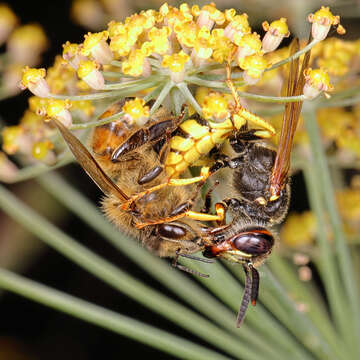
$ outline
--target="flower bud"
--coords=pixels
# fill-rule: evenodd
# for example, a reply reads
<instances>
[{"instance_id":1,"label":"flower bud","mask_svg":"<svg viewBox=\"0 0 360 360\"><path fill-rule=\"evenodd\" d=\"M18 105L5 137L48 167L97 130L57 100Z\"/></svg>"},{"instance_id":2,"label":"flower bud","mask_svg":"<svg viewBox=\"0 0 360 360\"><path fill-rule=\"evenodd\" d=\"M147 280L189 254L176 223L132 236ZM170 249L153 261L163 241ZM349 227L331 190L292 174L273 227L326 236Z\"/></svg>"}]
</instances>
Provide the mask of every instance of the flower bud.
<instances>
[{"instance_id":1,"label":"flower bud","mask_svg":"<svg viewBox=\"0 0 360 360\"><path fill-rule=\"evenodd\" d=\"M29 68L27 65L23 70L22 79L20 83L20 88L23 90L27 88L35 95L39 97L48 97L51 95L49 87L45 79L46 72L44 68L39 69L33 68Z\"/></svg>"},{"instance_id":2,"label":"flower bud","mask_svg":"<svg viewBox=\"0 0 360 360\"><path fill-rule=\"evenodd\" d=\"M268 64L265 58L259 54L255 54L255 55L245 57L244 59L240 59L238 63L240 67L244 70L245 70L243 77L244 81L249 85L253 85L257 83L260 79L264 71L268 66Z\"/></svg>"},{"instance_id":3,"label":"flower bud","mask_svg":"<svg viewBox=\"0 0 360 360\"><path fill-rule=\"evenodd\" d=\"M280 20L274 21L269 26L268 22L263 22L263 28L266 32L266 33L262 41L262 46L264 53L273 51L278 48L281 42L284 37L289 37L290 33L287 26L286 22L286 18L280 18Z\"/></svg>"},{"instance_id":4,"label":"flower bud","mask_svg":"<svg viewBox=\"0 0 360 360\"><path fill-rule=\"evenodd\" d=\"M322 92L326 91L330 91L334 88L330 83L330 78L327 71L323 69L313 69L309 68L304 71L304 75L306 80L303 91L304 96L308 99L312 99L318 96Z\"/></svg>"},{"instance_id":5,"label":"flower bud","mask_svg":"<svg viewBox=\"0 0 360 360\"><path fill-rule=\"evenodd\" d=\"M340 16L334 16L330 11L329 7L322 6L320 10L319 10L313 14L312 13L308 15L308 20L312 25L312 37L317 40L320 41L325 39L330 29L331 25L338 25L337 30L338 34L344 34L346 31L344 27L338 24L340 23Z\"/></svg>"},{"instance_id":6,"label":"flower bud","mask_svg":"<svg viewBox=\"0 0 360 360\"><path fill-rule=\"evenodd\" d=\"M86 61L80 61L80 63L77 72L79 78L86 82L90 87L96 90L101 90L104 88L105 82L104 78L100 71L99 70L99 64L98 64L94 61L88 60L84 60Z\"/></svg>"},{"instance_id":7,"label":"flower bud","mask_svg":"<svg viewBox=\"0 0 360 360\"><path fill-rule=\"evenodd\" d=\"M40 141L33 144L32 153L32 155L35 159L40 161L50 166L55 164L57 160L55 153L52 150L54 146L53 145L49 140L44 140L46 141Z\"/></svg>"},{"instance_id":8,"label":"flower bud","mask_svg":"<svg viewBox=\"0 0 360 360\"><path fill-rule=\"evenodd\" d=\"M68 109L72 106L69 100L62 100L50 99L40 113L40 115L44 115L49 119L54 118L60 121L64 126L69 127L72 125L72 118L71 114Z\"/></svg>"},{"instance_id":9,"label":"flower bud","mask_svg":"<svg viewBox=\"0 0 360 360\"><path fill-rule=\"evenodd\" d=\"M83 43L83 46L80 51L82 55L87 56L91 55L94 60L98 63L103 65L106 64L110 64L113 59L113 54L107 42L106 41L109 35L108 31L103 31L98 33L89 33L85 35L85 39Z\"/></svg>"},{"instance_id":10,"label":"flower bud","mask_svg":"<svg viewBox=\"0 0 360 360\"><path fill-rule=\"evenodd\" d=\"M142 126L147 123L150 118L150 114L149 107L147 106L143 106L145 105L145 101L144 100L139 98L135 98L135 99L127 101L125 103L122 109L124 113L125 111L124 119L130 124L136 123L138 126Z\"/></svg>"}]
</instances>

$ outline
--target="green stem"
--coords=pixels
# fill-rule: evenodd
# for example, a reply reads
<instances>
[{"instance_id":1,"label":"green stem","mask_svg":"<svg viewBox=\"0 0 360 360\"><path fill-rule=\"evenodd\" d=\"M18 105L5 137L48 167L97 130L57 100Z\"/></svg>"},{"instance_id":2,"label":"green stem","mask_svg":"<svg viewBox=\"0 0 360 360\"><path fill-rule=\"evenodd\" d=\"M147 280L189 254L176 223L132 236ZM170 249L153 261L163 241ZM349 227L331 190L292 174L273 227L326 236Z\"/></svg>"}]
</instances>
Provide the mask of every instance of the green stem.
<instances>
[{"instance_id":1,"label":"green stem","mask_svg":"<svg viewBox=\"0 0 360 360\"><path fill-rule=\"evenodd\" d=\"M309 355L283 326L268 313L263 306L259 303L255 309L249 309L246 315L245 323L241 327L250 326L255 329L259 336L265 338L269 338L276 348L278 353L277 358L279 359L283 357L302 360L309 359ZM186 266L203 273L209 273L212 279L217 279L212 281L199 277L196 279L199 281L235 311L239 310L241 295L243 288L240 283L233 278L224 268L220 262L209 265L199 262L192 262L186 258L179 260ZM233 272L239 273L242 268L226 262L227 267ZM223 285L226 284L226 291Z\"/></svg>"},{"instance_id":2,"label":"green stem","mask_svg":"<svg viewBox=\"0 0 360 360\"><path fill-rule=\"evenodd\" d=\"M150 288L92 252L88 249L75 241L24 204L5 188L0 186L0 208L29 231L41 239L50 246L54 248L68 258L119 291L124 293L145 306L167 318L191 332L230 354L236 358L240 358L240 354L247 353L246 357L253 359L260 359L257 353L245 348L240 343L235 337L225 332L192 311L163 295L157 291Z\"/></svg>"},{"instance_id":3,"label":"green stem","mask_svg":"<svg viewBox=\"0 0 360 360\"><path fill-rule=\"evenodd\" d=\"M64 100L68 99L72 101L89 100L97 100L106 98L117 97L129 96L139 91L147 89L155 86L160 82L155 80L153 82L149 82L141 83L137 85L131 86L118 90L98 92L92 94L84 95L76 95L72 96L64 95L50 94L49 98Z\"/></svg>"},{"instance_id":4,"label":"green stem","mask_svg":"<svg viewBox=\"0 0 360 360\"><path fill-rule=\"evenodd\" d=\"M112 115L102 119L97 119L97 120L85 123L79 123L75 124L70 127L70 130L74 130L85 129L99 126L104 125L108 123L112 122L120 118L124 115L124 112L119 112Z\"/></svg>"},{"instance_id":5,"label":"green stem","mask_svg":"<svg viewBox=\"0 0 360 360\"><path fill-rule=\"evenodd\" d=\"M0 268L0 288L10 291L47 306L103 328L138 341L182 359L201 359L205 360L210 359L229 359L222 355L213 351L159 329L141 322L119 314L83 300L51 288L20 276Z\"/></svg>"},{"instance_id":6,"label":"green stem","mask_svg":"<svg viewBox=\"0 0 360 360\"><path fill-rule=\"evenodd\" d=\"M57 169L67 165L73 162L73 157L70 152L66 152L62 159L55 165L54 166L50 166L40 163L38 163L34 165L27 166L19 170L16 174L16 175L11 181L7 181L7 183L15 183L31 179L47 172L49 172L55 169Z\"/></svg>"},{"instance_id":7,"label":"green stem","mask_svg":"<svg viewBox=\"0 0 360 360\"><path fill-rule=\"evenodd\" d=\"M331 312L337 329L342 335L342 340L347 343L353 336L353 332L349 325L352 321L351 316L343 295L343 285L340 279L333 253L332 252L331 245L327 237L327 222L325 218L325 213L321 195L321 185L319 182L319 175L316 168L316 164L308 163L303 169L310 206L316 215L317 227L317 239L319 246L321 255L317 263L325 288ZM348 345L348 351L352 352L353 347Z\"/></svg>"},{"instance_id":8,"label":"green stem","mask_svg":"<svg viewBox=\"0 0 360 360\"><path fill-rule=\"evenodd\" d=\"M264 70L266 71L270 71L275 69L299 57L309 51L314 46L321 41L314 39L311 42L302 49L297 52L291 56L283 60L278 62L273 65L268 69Z\"/></svg>"},{"instance_id":9,"label":"green stem","mask_svg":"<svg viewBox=\"0 0 360 360\"><path fill-rule=\"evenodd\" d=\"M290 299L288 294L269 270L265 267L260 269L260 272L265 274L262 277L260 293L260 300L283 325L287 327L296 338L310 351L317 356L320 360L325 358L335 360L340 358L334 356L327 341L323 339L318 330L307 316L299 312L296 308L296 303ZM226 264L231 271L240 279L243 277L243 272L241 268Z\"/></svg>"},{"instance_id":10,"label":"green stem","mask_svg":"<svg viewBox=\"0 0 360 360\"><path fill-rule=\"evenodd\" d=\"M173 81L169 80L169 81L165 83L165 84L162 88L160 93L157 98L150 111L150 115L153 115L154 113L160 106L163 102L166 97L174 86L175 85Z\"/></svg>"},{"instance_id":11,"label":"green stem","mask_svg":"<svg viewBox=\"0 0 360 360\"><path fill-rule=\"evenodd\" d=\"M309 317L316 327L324 337L338 359L342 359L346 360L350 357L347 354L348 352L345 345L338 336L329 317L329 315L325 309L325 305L320 296L316 291L315 286L310 286L310 284L300 281L292 266L284 259L275 253L273 253L270 259L267 263L277 278L297 302L298 303L304 303L306 306L305 315L299 314L299 316Z\"/></svg>"},{"instance_id":12,"label":"green stem","mask_svg":"<svg viewBox=\"0 0 360 360\"><path fill-rule=\"evenodd\" d=\"M360 337L360 312L358 304L360 303L358 285L355 281L353 273L352 261L346 241L342 223L337 209L337 205L335 201L335 191L331 180L330 173L325 154L322 145L320 133L317 123L315 109L308 107L308 111L304 114L305 124L309 138L314 164L315 165L324 205L329 215L329 219L332 226L336 251L338 255L338 259L341 277L345 288L346 294L345 298L349 300L351 314L349 319L350 321L348 325L352 323L352 334L358 357L360 357L360 345L358 340Z\"/></svg>"},{"instance_id":13,"label":"green stem","mask_svg":"<svg viewBox=\"0 0 360 360\"><path fill-rule=\"evenodd\" d=\"M200 115L202 115L202 110L200 106L196 100L193 96L191 92L188 88L185 82L177 84L177 87L186 99L194 108L196 112Z\"/></svg>"}]
</instances>

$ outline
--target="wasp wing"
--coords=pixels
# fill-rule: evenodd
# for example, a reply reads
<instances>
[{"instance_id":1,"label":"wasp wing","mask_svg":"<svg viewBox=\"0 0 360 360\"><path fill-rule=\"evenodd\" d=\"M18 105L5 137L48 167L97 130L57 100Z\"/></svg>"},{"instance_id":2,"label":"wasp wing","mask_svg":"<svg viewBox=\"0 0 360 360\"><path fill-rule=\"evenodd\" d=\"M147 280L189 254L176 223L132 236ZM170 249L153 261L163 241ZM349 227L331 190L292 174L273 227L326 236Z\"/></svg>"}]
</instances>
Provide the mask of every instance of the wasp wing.
<instances>
[{"instance_id":1,"label":"wasp wing","mask_svg":"<svg viewBox=\"0 0 360 360\"><path fill-rule=\"evenodd\" d=\"M270 180L270 200L274 200L278 198L286 182L290 168L290 159L294 135L296 130L302 106L302 101L286 103L282 126L277 153ZM301 69L299 74L299 58L292 60L290 67L289 77L287 87L286 96L298 96L302 94L303 89L305 82L304 71L308 66L310 58L310 50L304 57ZM290 56L297 52L300 48L298 39L294 39L290 46Z\"/></svg>"},{"instance_id":2,"label":"wasp wing","mask_svg":"<svg viewBox=\"0 0 360 360\"><path fill-rule=\"evenodd\" d=\"M122 201L126 201L130 199L104 172L91 154L81 142L59 121L55 119L51 120L59 130L74 156L79 163L86 172L99 188L107 195L114 195Z\"/></svg>"}]
</instances>

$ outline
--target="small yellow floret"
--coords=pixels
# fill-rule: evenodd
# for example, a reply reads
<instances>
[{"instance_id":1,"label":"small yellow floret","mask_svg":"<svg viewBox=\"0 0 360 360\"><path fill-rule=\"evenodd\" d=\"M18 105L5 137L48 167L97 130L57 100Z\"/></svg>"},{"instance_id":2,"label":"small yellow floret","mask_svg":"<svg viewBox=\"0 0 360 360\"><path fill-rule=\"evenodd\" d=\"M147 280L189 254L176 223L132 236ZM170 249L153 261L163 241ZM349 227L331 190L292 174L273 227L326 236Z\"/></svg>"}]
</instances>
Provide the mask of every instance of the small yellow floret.
<instances>
[{"instance_id":1,"label":"small yellow floret","mask_svg":"<svg viewBox=\"0 0 360 360\"><path fill-rule=\"evenodd\" d=\"M212 44L213 52L212 57L216 62L223 63L223 62L228 60L230 54L231 55L232 54L235 47L235 45L225 36L224 29L214 29L212 32Z\"/></svg>"},{"instance_id":2,"label":"small yellow floret","mask_svg":"<svg viewBox=\"0 0 360 360\"><path fill-rule=\"evenodd\" d=\"M204 97L202 108L205 119L224 119L228 116L229 112L228 107L228 100L225 94L216 92L213 92Z\"/></svg>"},{"instance_id":3,"label":"small yellow floret","mask_svg":"<svg viewBox=\"0 0 360 360\"><path fill-rule=\"evenodd\" d=\"M313 22L315 22L322 25L337 25L339 22L339 16L334 16L331 12L329 7L327 7L321 6L321 9L315 12L312 17Z\"/></svg>"},{"instance_id":4,"label":"small yellow floret","mask_svg":"<svg viewBox=\"0 0 360 360\"><path fill-rule=\"evenodd\" d=\"M36 84L38 82L46 76L46 70L43 68L38 69L34 68L30 68L27 66L25 66L22 71L23 71L22 80L21 82L24 87L27 87L32 84Z\"/></svg>"},{"instance_id":5,"label":"small yellow floret","mask_svg":"<svg viewBox=\"0 0 360 360\"><path fill-rule=\"evenodd\" d=\"M77 71L79 78L84 78L95 70L98 70L98 66L96 62L91 60L83 60L85 61L80 61L79 67Z\"/></svg>"},{"instance_id":6,"label":"small yellow floret","mask_svg":"<svg viewBox=\"0 0 360 360\"><path fill-rule=\"evenodd\" d=\"M84 35L85 39L83 43L83 47L81 50L81 54L88 56L90 55L94 47L98 45L101 41L105 41L107 40L109 36L109 32L107 31L101 31L103 32L93 33L89 32L85 37Z\"/></svg>"},{"instance_id":7,"label":"small yellow floret","mask_svg":"<svg viewBox=\"0 0 360 360\"><path fill-rule=\"evenodd\" d=\"M67 110L71 105L69 100L61 100L51 99L47 104L45 107L45 110L48 117L55 117L60 114L63 110Z\"/></svg>"},{"instance_id":8,"label":"small yellow floret","mask_svg":"<svg viewBox=\"0 0 360 360\"><path fill-rule=\"evenodd\" d=\"M240 59L239 64L239 65L243 70L247 71L248 75L254 78L260 78L263 72L268 66L266 59L262 56L258 54L253 54L255 55L248 56L243 59Z\"/></svg>"},{"instance_id":9,"label":"small yellow floret","mask_svg":"<svg viewBox=\"0 0 360 360\"><path fill-rule=\"evenodd\" d=\"M182 51L179 51L181 52L175 54L169 55L165 55L162 62L162 66L165 67L169 68L172 72L180 72L184 69L185 65L189 60L190 59L189 55L188 55Z\"/></svg>"},{"instance_id":10,"label":"small yellow floret","mask_svg":"<svg viewBox=\"0 0 360 360\"><path fill-rule=\"evenodd\" d=\"M19 138L23 133L24 131L22 127L18 125L17 126L13 126L5 127L2 131L2 136L3 144L2 146L4 151L10 155L15 154L19 148L18 142Z\"/></svg>"},{"instance_id":11,"label":"small yellow floret","mask_svg":"<svg viewBox=\"0 0 360 360\"><path fill-rule=\"evenodd\" d=\"M138 76L142 75L143 71L144 62L147 54L146 55L145 51L151 51L150 47L145 49L138 49L131 51L128 60L124 60L122 64L122 72L125 74L133 76Z\"/></svg>"},{"instance_id":12,"label":"small yellow floret","mask_svg":"<svg viewBox=\"0 0 360 360\"><path fill-rule=\"evenodd\" d=\"M330 83L330 77L327 71L323 69L319 68L320 69L314 69L308 68L304 73L308 82L313 86L319 88L323 88L332 89L333 87Z\"/></svg>"},{"instance_id":13,"label":"small yellow floret","mask_svg":"<svg viewBox=\"0 0 360 360\"><path fill-rule=\"evenodd\" d=\"M277 34L281 35L286 36L289 34L289 31L286 18L281 18L278 20L274 21L270 24L268 29L265 30L268 31L272 31Z\"/></svg>"},{"instance_id":14,"label":"small yellow floret","mask_svg":"<svg viewBox=\"0 0 360 360\"><path fill-rule=\"evenodd\" d=\"M71 57L75 56L78 52L79 48L79 45L75 43L70 43L68 40L66 43L62 45L63 47L63 55L67 55L67 56Z\"/></svg>"},{"instance_id":15,"label":"small yellow floret","mask_svg":"<svg viewBox=\"0 0 360 360\"><path fill-rule=\"evenodd\" d=\"M30 96L28 100L29 105L29 109L35 113L36 113L41 109L45 107L45 105L48 101L48 99L37 97L39 96Z\"/></svg>"},{"instance_id":16,"label":"small yellow floret","mask_svg":"<svg viewBox=\"0 0 360 360\"><path fill-rule=\"evenodd\" d=\"M126 101L123 107L123 111L129 115L132 119L136 121L138 119L142 117L150 117L149 106L144 106L146 102L142 99L140 98L136 98L133 100Z\"/></svg>"},{"instance_id":17,"label":"small yellow floret","mask_svg":"<svg viewBox=\"0 0 360 360\"><path fill-rule=\"evenodd\" d=\"M54 146L53 145L49 140L44 140L46 141L42 141L34 143L32 150L32 155L35 159L40 160L44 159L51 149L53 149Z\"/></svg>"},{"instance_id":18,"label":"small yellow floret","mask_svg":"<svg viewBox=\"0 0 360 360\"><path fill-rule=\"evenodd\" d=\"M256 53L260 52L262 44L260 37L260 35L255 32L253 33L246 34L242 36L238 35L240 34L235 34L234 37L234 43L240 47L247 48L251 50Z\"/></svg>"},{"instance_id":19,"label":"small yellow floret","mask_svg":"<svg viewBox=\"0 0 360 360\"><path fill-rule=\"evenodd\" d=\"M151 41L152 51L161 55L163 55L167 53L170 47L169 41L168 38L170 36L171 32L171 28L166 26L160 29L156 28L153 28L149 31L148 36Z\"/></svg>"},{"instance_id":20,"label":"small yellow floret","mask_svg":"<svg viewBox=\"0 0 360 360\"><path fill-rule=\"evenodd\" d=\"M196 5L192 6L191 11L194 16L200 16L202 12L206 12L211 20L215 21L216 24L221 25L225 22L225 15L221 11L217 9L215 4L214 3L210 3L210 4L205 5L200 9L198 5Z\"/></svg>"}]
</instances>

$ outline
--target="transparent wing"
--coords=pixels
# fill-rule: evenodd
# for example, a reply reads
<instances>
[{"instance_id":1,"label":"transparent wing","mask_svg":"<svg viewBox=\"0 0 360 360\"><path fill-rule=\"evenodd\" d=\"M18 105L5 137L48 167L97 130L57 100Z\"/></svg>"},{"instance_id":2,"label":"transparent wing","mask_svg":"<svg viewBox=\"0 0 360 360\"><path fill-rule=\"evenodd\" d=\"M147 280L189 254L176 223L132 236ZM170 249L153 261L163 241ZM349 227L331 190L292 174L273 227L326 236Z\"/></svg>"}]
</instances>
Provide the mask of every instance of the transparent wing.
<instances>
[{"instance_id":1,"label":"transparent wing","mask_svg":"<svg viewBox=\"0 0 360 360\"><path fill-rule=\"evenodd\" d=\"M290 168L290 159L294 135L296 130L302 106L302 101L296 102L286 103L281 132L279 141L277 154L271 176L270 181L270 200L274 200L278 198L286 182ZM299 70L299 58L292 61L290 65L289 80L288 78L286 96L297 96L302 94L303 88L305 82L304 71L308 66L310 58L310 51L305 54L300 73ZM297 52L300 48L298 39L294 39L290 46L290 56Z\"/></svg>"},{"instance_id":2,"label":"transparent wing","mask_svg":"<svg viewBox=\"0 0 360 360\"><path fill-rule=\"evenodd\" d=\"M79 163L86 172L99 188L107 195L113 195L122 201L126 201L130 199L104 172L91 154L79 140L59 121L55 119L51 120L59 130L74 156Z\"/></svg>"}]
</instances>

